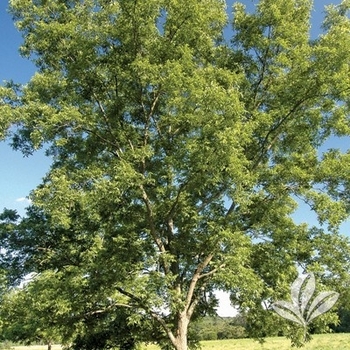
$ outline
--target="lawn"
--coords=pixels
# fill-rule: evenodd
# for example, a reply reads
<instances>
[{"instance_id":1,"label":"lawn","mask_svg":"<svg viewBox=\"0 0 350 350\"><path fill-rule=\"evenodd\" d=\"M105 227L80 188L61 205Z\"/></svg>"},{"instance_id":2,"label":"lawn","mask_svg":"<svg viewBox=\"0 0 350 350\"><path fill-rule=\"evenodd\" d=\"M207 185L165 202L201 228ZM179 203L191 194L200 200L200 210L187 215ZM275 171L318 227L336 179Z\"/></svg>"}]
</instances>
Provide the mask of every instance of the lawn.
<instances>
[{"instance_id":1,"label":"lawn","mask_svg":"<svg viewBox=\"0 0 350 350\"><path fill-rule=\"evenodd\" d=\"M47 346L31 345L33 346L14 346L13 349L18 350L47 350ZM60 350L62 349L60 345L53 345L52 348L52 350Z\"/></svg>"},{"instance_id":2,"label":"lawn","mask_svg":"<svg viewBox=\"0 0 350 350\"><path fill-rule=\"evenodd\" d=\"M265 343L262 345L251 339L220 340L214 341L206 341L202 342L202 350L288 350L292 349L288 339L281 337L279 338L267 338ZM332 334L314 335L310 343L301 349L304 350L350 350L350 333L346 334ZM15 346L14 350L46 350L48 346ZM150 345L142 349L144 350L159 350L159 347L154 345ZM54 345L51 350L59 350L62 348L58 345Z\"/></svg>"},{"instance_id":3,"label":"lawn","mask_svg":"<svg viewBox=\"0 0 350 350\"><path fill-rule=\"evenodd\" d=\"M245 349L254 350L287 350L291 349L291 344L289 340L280 336L279 338L268 338L264 344L262 345L257 342L250 339L233 340L211 341L203 343L203 350L215 349L216 350L247 350ZM311 342L301 349L310 350L343 350L350 349L350 334L333 334L331 335L315 335L311 341Z\"/></svg>"},{"instance_id":4,"label":"lawn","mask_svg":"<svg viewBox=\"0 0 350 350\"><path fill-rule=\"evenodd\" d=\"M291 347L291 343L288 339L281 337L275 338L267 338L263 345L251 339L238 339L228 340L206 341L202 342L202 350L284 350L297 349ZM346 334L330 334L314 335L310 343L301 348L303 350L350 350L350 333ZM143 350L159 350L159 347L152 345L144 348Z\"/></svg>"}]
</instances>

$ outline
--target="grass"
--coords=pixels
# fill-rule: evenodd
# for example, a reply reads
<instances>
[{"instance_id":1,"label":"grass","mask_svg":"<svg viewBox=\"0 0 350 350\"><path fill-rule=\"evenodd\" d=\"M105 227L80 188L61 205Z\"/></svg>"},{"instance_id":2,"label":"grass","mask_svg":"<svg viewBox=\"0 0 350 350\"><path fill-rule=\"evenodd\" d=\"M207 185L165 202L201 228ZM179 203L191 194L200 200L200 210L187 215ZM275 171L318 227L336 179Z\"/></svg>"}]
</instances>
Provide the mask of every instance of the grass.
<instances>
[{"instance_id":1,"label":"grass","mask_svg":"<svg viewBox=\"0 0 350 350\"><path fill-rule=\"evenodd\" d=\"M47 350L47 345L39 346L41 345L32 345L30 346L15 346L11 348L14 348L16 350ZM52 350L60 350L62 349L60 345L52 345Z\"/></svg>"},{"instance_id":2,"label":"grass","mask_svg":"<svg viewBox=\"0 0 350 350\"><path fill-rule=\"evenodd\" d=\"M288 339L281 337L275 338L267 338L264 344L259 344L258 342L251 339L238 339L226 340L206 341L202 342L202 350L288 350L292 349ZM336 349L343 350L350 350L350 333L346 334L330 334L314 335L311 341L304 346L301 350L332 350ZM46 350L48 346L36 346L17 346L13 348L16 350ZM142 349L145 350L159 350L159 347L152 345L148 345ZM54 345L51 350L59 350L62 348L58 345Z\"/></svg>"},{"instance_id":3,"label":"grass","mask_svg":"<svg viewBox=\"0 0 350 350\"><path fill-rule=\"evenodd\" d=\"M216 350L247 350L245 349L254 350L284 350L291 349L291 345L290 340L282 337L276 338L268 338L264 344L259 343L250 339L232 340L214 341L206 342L203 346L203 350L215 349ZM306 350L332 350L336 349L343 350L350 349L350 334L334 334L330 335L315 335L311 341L302 348Z\"/></svg>"},{"instance_id":4,"label":"grass","mask_svg":"<svg viewBox=\"0 0 350 350\"><path fill-rule=\"evenodd\" d=\"M265 344L261 344L251 339L238 339L226 340L206 341L202 342L202 350L284 350L297 349L291 347L290 340L283 337L277 337L275 338L266 338ZM350 350L350 333L346 334L325 334L312 336L312 340L303 347L302 350L332 350L336 349L343 350ZM142 350L159 350L159 347L153 345L149 345Z\"/></svg>"}]
</instances>

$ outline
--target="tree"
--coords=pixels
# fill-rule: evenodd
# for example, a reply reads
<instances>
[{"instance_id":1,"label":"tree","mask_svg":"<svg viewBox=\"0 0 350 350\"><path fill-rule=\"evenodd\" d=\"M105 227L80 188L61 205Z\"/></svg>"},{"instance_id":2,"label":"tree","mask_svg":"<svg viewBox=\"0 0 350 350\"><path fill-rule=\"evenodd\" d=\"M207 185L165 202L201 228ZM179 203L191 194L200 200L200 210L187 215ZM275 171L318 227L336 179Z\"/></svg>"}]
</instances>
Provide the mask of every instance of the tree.
<instances>
[{"instance_id":1,"label":"tree","mask_svg":"<svg viewBox=\"0 0 350 350\"><path fill-rule=\"evenodd\" d=\"M349 241L337 231L349 213L349 154L333 148L320 154L320 147L331 137L349 136L350 41L349 36L348 1L328 8L321 37L311 41L309 33L312 4L310 0L260 0L253 14L246 13L242 4L235 4L231 45L226 44L222 33L227 21L224 2L219 0L155 0L139 1L117 0L12 0L10 8L24 37L21 53L36 62L38 71L24 87L9 83L0 88L0 121L3 136L11 139L13 147L28 155L41 147L47 147L47 153L53 160L52 167L40 186L32 192L33 207L26 218L7 232L8 252L20 256L33 271L40 272L53 268L84 281L88 295L101 296L101 306L108 309L110 302L133 310L128 322L140 324L145 317L158 323L176 350L188 349L188 324L215 307L214 288L230 290L233 302L245 311L257 337L267 333L263 327L277 327L282 323L268 311L270 301L284 298L299 269L314 271L323 285L331 285L340 292L348 284ZM316 213L323 228L318 229L295 223L291 215L303 201ZM331 320L331 314L320 320Z\"/></svg>"},{"instance_id":2,"label":"tree","mask_svg":"<svg viewBox=\"0 0 350 350\"><path fill-rule=\"evenodd\" d=\"M47 344L48 350L52 349L52 344L64 344L68 349L69 343L73 349L81 349L95 350L117 348L123 350L131 350L135 349L137 339L142 338L136 335L136 327L127 324L127 310L117 309L112 305L102 310L96 308L99 303L95 303L95 309L90 312L89 307L93 302L81 297L77 299L77 294L83 294L82 290L70 279L52 271L47 271L37 276L24 287L13 289L5 295L1 303L0 316L2 321L2 335L4 339L17 343L23 343L27 345L34 343L42 343ZM146 328L144 324L141 330L139 326L138 332L145 332Z\"/></svg>"},{"instance_id":3,"label":"tree","mask_svg":"<svg viewBox=\"0 0 350 350\"><path fill-rule=\"evenodd\" d=\"M0 316L2 321L2 335L4 339L19 343L23 343L28 344L42 342L48 346L48 350L51 350L53 344L60 341L59 328L59 318L64 313L65 303L58 295L57 282L50 273L45 273L27 285L21 288L13 289L5 295L1 303L0 312Z\"/></svg>"}]
</instances>

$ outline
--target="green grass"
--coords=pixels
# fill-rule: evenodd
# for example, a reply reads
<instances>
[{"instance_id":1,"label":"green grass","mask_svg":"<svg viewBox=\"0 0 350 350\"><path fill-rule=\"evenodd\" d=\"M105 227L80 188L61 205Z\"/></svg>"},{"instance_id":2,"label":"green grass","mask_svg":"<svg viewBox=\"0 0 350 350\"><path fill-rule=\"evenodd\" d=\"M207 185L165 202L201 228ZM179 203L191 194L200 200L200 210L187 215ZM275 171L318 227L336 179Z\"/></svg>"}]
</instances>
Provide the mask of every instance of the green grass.
<instances>
[{"instance_id":1,"label":"green grass","mask_svg":"<svg viewBox=\"0 0 350 350\"><path fill-rule=\"evenodd\" d=\"M291 349L291 345L290 340L282 337L277 338L268 338L264 344L262 345L257 342L250 339L233 340L213 341L203 343L203 350L215 349L216 350L243 350L247 349L252 350L284 350ZM313 338L303 349L308 350L332 350L336 349L343 350L350 349L350 334L342 335L344 334L334 334L330 335L315 335Z\"/></svg>"},{"instance_id":2,"label":"green grass","mask_svg":"<svg viewBox=\"0 0 350 350\"><path fill-rule=\"evenodd\" d=\"M264 344L262 345L251 339L238 339L228 340L206 341L202 342L202 350L285 350L296 349L291 347L290 342L288 339L281 337L275 338L267 338ZM350 350L350 333L346 334L333 334L313 335L311 342L307 343L301 350ZM15 346L14 350L46 350L48 346ZM153 345L149 345L142 350L159 350L159 347ZM51 350L59 350L62 348L58 345L54 345Z\"/></svg>"},{"instance_id":3,"label":"green grass","mask_svg":"<svg viewBox=\"0 0 350 350\"><path fill-rule=\"evenodd\" d=\"M13 348L16 350L47 350L47 345L39 346L41 345L33 345L29 346L14 346ZM60 350L62 349L60 345L52 345L52 350Z\"/></svg>"},{"instance_id":4,"label":"green grass","mask_svg":"<svg viewBox=\"0 0 350 350\"><path fill-rule=\"evenodd\" d=\"M251 339L236 339L228 340L206 341L202 342L202 350L284 350L297 349L291 347L290 340L283 337L278 337L274 338L267 338L263 345ZM302 350L350 350L350 333L346 334L325 334L312 336L312 340L303 347ZM149 345L142 350L159 350L159 347L153 345Z\"/></svg>"}]
</instances>

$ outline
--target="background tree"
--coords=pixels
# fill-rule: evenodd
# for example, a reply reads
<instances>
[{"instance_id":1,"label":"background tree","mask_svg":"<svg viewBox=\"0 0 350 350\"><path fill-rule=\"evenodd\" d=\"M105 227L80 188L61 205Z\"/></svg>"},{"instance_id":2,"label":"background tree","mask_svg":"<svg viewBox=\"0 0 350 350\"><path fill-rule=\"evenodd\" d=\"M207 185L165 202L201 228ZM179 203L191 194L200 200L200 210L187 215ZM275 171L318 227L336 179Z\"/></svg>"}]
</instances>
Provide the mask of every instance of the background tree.
<instances>
[{"instance_id":1,"label":"background tree","mask_svg":"<svg viewBox=\"0 0 350 350\"><path fill-rule=\"evenodd\" d=\"M246 338L247 334L245 328L246 326L244 318L240 315L233 317L221 317L217 316L213 317L207 316L202 318L195 322L190 326L193 330L198 336L199 340L229 339Z\"/></svg>"},{"instance_id":2,"label":"background tree","mask_svg":"<svg viewBox=\"0 0 350 350\"><path fill-rule=\"evenodd\" d=\"M57 283L47 272L26 286L17 289L13 289L5 295L1 303L0 312L0 316L2 321L2 336L7 340L17 343L24 343L28 345L32 343L43 343L47 345L49 350L51 350L52 344L60 343L61 339L59 333L59 318L65 311L65 304L58 296Z\"/></svg>"},{"instance_id":3,"label":"background tree","mask_svg":"<svg viewBox=\"0 0 350 350\"><path fill-rule=\"evenodd\" d=\"M117 347L123 350L135 349L140 342L158 341L160 343L164 342L160 326L144 314L132 321L135 311L130 311L131 307L120 300L118 304L113 297L114 290L107 285L96 286L97 281L90 283L88 277L92 270L96 274L96 265L91 266L92 256L85 253L87 248L76 243L79 239L79 231L73 228L50 234L50 223L36 207L28 208L28 217L19 220L19 216L12 210L6 210L1 214L0 233L4 249L2 263L4 269L8 274L8 282L13 285L18 284L29 271L37 270L35 276L26 276L25 287L10 288L9 292L3 291L5 296L0 305L0 318L4 320L2 332L4 339L28 344L39 341L48 343L49 347L54 340L74 349L108 349ZM14 259L12 253L21 251L21 259ZM76 240L72 246L72 236ZM30 255L30 260L22 258ZM55 250L54 259L52 255Z\"/></svg>"},{"instance_id":4,"label":"background tree","mask_svg":"<svg viewBox=\"0 0 350 350\"><path fill-rule=\"evenodd\" d=\"M11 10L25 39L20 52L34 60L39 70L23 88L9 83L0 89L0 123L4 135L12 139L13 147L27 154L45 146L54 163L42 183L31 195L34 205L23 222L8 229L4 240L10 243L4 256L19 256L32 271L43 273L49 265L65 276L75 275L91 296L132 309L128 322L140 323L145 316L157 322L177 350L187 350L189 322L217 304L212 292L217 288L230 290L234 303L246 312L256 336L266 335L263 324L276 327L280 323L268 310L270 301L285 298L299 268L315 272L324 286L330 285L340 292L348 284L349 246L347 239L338 234L339 226L349 214L349 154L335 149L320 153L319 149L330 136L349 136L349 63L350 54L348 0L329 8L324 24L324 34L314 41L309 38L311 2L307 0L261 0L254 14L247 14L241 4L235 5L231 47L223 41L223 29L227 20L224 1L215 0L196 1L162 0L134 1L86 0L82 2L43 0L11 0ZM299 201L305 201L317 215L324 231L296 224L291 217ZM27 226L31 219L42 224ZM20 231L19 242L11 244ZM327 313L322 320L330 320L332 315ZM99 310L100 306L93 303L88 306ZM77 285L77 295L83 290Z\"/></svg>"}]
</instances>

